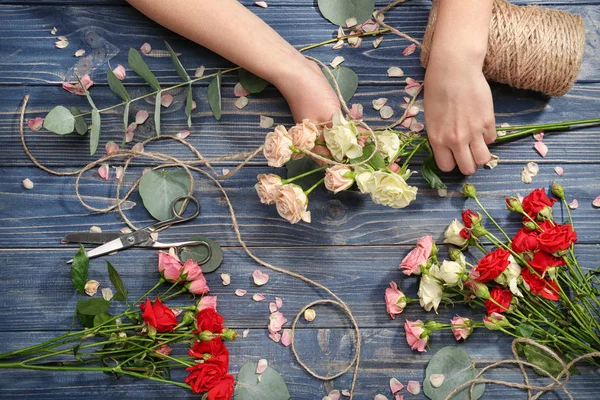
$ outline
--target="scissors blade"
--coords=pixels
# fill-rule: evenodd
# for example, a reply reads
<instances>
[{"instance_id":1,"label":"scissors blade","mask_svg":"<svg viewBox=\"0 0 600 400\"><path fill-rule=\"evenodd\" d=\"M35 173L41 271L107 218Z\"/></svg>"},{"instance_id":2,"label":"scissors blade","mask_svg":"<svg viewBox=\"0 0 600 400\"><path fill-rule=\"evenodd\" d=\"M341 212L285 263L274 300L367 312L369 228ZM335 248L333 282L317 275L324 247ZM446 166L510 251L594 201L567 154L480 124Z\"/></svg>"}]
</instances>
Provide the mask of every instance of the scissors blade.
<instances>
[{"instance_id":1,"label":"scissors blade","mask_svg":"<svg viewBox=\"0 0 600 400\"><path fill-rule=\"evenodd\" d=\"M102 255L111 253L122 249L129 246L124 245L120 237L102 245L93 249L86 251L87 257L92 258L97 257ZM67 264L71 264L74 260L72 259L68 261L67 260Z\"/></svg>"},{"instance_id":2,"label":"scissors blade","mask_svg":"<svg viewBox=\"0 0 600 400\"><path fill-rule=\"evenodd\" d=\"M117 232L75 232L66 235L62 240L63 243L75 243L98 244L104 244L109 242L120 237L122 235Z\"/></svg>"}]
</instances>

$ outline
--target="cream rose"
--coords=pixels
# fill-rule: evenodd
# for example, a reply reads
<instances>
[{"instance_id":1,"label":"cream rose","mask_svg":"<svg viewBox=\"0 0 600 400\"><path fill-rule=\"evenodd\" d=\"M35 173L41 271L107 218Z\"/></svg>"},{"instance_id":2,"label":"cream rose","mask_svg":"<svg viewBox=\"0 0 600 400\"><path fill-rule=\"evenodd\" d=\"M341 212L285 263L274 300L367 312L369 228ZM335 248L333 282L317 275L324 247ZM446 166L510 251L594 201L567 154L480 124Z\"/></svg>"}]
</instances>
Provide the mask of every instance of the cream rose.
<instances>
[{"instance_id":1,"label":"cream rose","mask_svg":"<svg viewBox=\"0 0 600 400\"><path fill-rule=\"evenodd\" d=\"M436 281L436 279L429 275L422 275L420 282L419 289L417 294L419 298L421 306L427 311L429 311L433 308L437 313L437 309L441 301L443 292L442 286ZM433 269L438 266L433 266L432 269Z\"/></svg>"},{"instance_id":2,"label":"cream rose","mask_svg":"<svg viewBox=\"0 0 600 400\"><path fill-rule=\"evenodd\" d=\"M465 272L465 267L457 262L453 261L444 260L434 276L439 279L445 282L449 287L455 286L461 281L461 277Z\"/></svg>"},{"instance_id":3,"label":"cream rose","mask_svg":"<svg viewBox=\"0 0 600 400\"><path fill-rule=\"evenodd\" d=\"M257 177L258 182L254 187L257 192L260 199L261 203L270 205L275 203L275 201L278 195L279 189L282 185L281 179L278 175L272 174L259 174Z\"/></svg>"},{"instance_id":4,"label":"cream rose","mask_svg":"<svg viewBox=\"0 0 600 400\"><path fill-rule=\"evenodd\" d=\"M326 169L325 181L324 182L326 188L331 191L335 193L346 190L352 186L354 182L354 178L348 177L355 175L351 168L343 165L336 165Z\"/></svg>"},{"instance_id":5,"label":"cream rose","mask_svg":"<svg viewBox=\"0 0 600 400\"><path fill-rule=\"evenodd\" d=\"M467 243L468 239L462 237L460 233L466 227L456 219L454 219L447 229L444 234L444 244L452 244L461 247Z\"/></svg>"},{"instance_id":6,"label":"cream rose","mask_svg":"<svg viewBox=\"0 0 600 400\"><path fill-rule=\"evenodd\" d=\"M292 140L294 146L298 149L308 151L312 150L315 146L315 142L319 134L317 126L308 119L304 119L302 122L297 124L288 131L289 135ZM297 153L293 153L292 158L297 159L303 157L304 153L301 152Z\"/></svg>"},{"instance_id":7,"label":"cream rose","mask_svg":"<svg viewBox=\"0 0 600 400\"><path fill-rule=\"evenodd\" d=\"M263 152L264 156L267 160L269 166L274 167L281 167L289 161L293 153L291 147L293 143L284 126L280 125L275 128L275 130L266 135Z\"/></svg>"},{"instance_id":8,"label":"cream rose","mask_svg":"<svg viewBox=\"0 0 600 400\"><path fill-rule=\"evenodd\" d=\"M521 274L521 268L515 260L511 254L508 258L509 264L499 276L494 279L494 281L502 285L509 287L510 290L515 296L524 297L518 287L518 280Z\"/></svg>"},{"instance_id":9,"label":"cream rose","mask_svg":"<svg viewBox=\"0 0 600 400\"><path fill-rule=\"evenodd\" d=\"M404 208L408 206L410 202L416 199L417 189L416 187L409 186L403 178L399 174L380 171L375 171L373 174L374 187L370 194L373 202L395 208Z\"/></svg>"},{"instance_id":10,"label":"cream rose","mask_svg":"<svg viewBox=\"0 0 600 400\"><path fill-rule=\"evenodd\" d=\"M297 223L301 220L310 223L311 221L311 216L309 211L307 211L308 199L303 190L300 186L293 184L285 184L280 187L278 193L275 203L278 212L280 216L286 219L293 224Z\"/></svg>"},{"instance_id":11,"label":"cream rose","mask_svg":"<svg viewBox=\"0 0 600 400\"><path fill-rule=\"evenodd\" d=\"M398 151L400 147L400 140L397 134L387 130L375 135L378 147L378 151L382 156L390 161L396 160L395 159Z\"/></svg>"},{"instance_id":12,"label":"cream rose","mask_svg":"<svg viewBox=\"0 0 600 400\"><path fill-rule=\"evenodd\" d=\"M347 157L351 159L356 158L361 156L363 152L362 148L358 143L357 139L358 133L356 126L352 123L347 121L338 111L332 118L332 128L324 128L324 138L328 148L337 161L343 161L344 157Z\"/></svg>"},{"instance_id":13,"label":"cream rose","mask_svg":"<svg viewBox=\"0 0 600 400\"><path fill-rule=\"evenodd\" d=\"M355 179L358 187L362 194L368 194L372 193L375 187L375 183L373 175L373 171L370 168L362 166L357 166L359 167L355 167Z\"/></svg>"}]
</instances>

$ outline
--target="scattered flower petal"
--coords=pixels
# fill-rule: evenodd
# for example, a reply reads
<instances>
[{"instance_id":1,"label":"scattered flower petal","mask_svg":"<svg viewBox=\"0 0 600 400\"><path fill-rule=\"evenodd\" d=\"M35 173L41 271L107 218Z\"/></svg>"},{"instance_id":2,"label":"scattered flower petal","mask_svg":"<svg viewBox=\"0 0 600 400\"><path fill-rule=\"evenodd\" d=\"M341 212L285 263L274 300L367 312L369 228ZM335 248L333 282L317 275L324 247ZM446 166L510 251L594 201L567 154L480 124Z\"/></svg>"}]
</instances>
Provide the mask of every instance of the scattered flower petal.
<instances>
[{"instance_id":1,"label":"scattered flower petal","mask_svg":"<svg viewBox=\"0 0 600 400\"><path fill-rule=\"evenodd\" d=\"M272 302L270 302L269 305L269 309L270 313L273 313L277 311L278 309L276 303Z\"/></svg>"},{"instance_id":2,"label":"scattered flower petal","mask_svg":"<svg viewBox=\"0 0 600 400\"><path fill-rule=\"evenodd\" d=\"M199 302L197 307L199 312L200 311L204 309L212 309L216 310L217 306L217 296L203 296Z\"/></svg>"},{"instance_id":3,"label":"scattered flower petal","mask_svg":"<svg viewBox=\"0 0 600 400\"><path fill-rule=\"evenodd\" d=\"M126 227L121 229L120 230L121 234L127 234L132 233L132 230L130 228Z\"/></svg>"},{"instance_id":4,"label":"scattered flower petal","mask_svg":"<svg viewBox=\"0 0 600 400\"><path fill-rule=\"evenodd\" d=\"M126 133L126 140L125 138L126 143L132 142L135 134L135 129L137 128L137 124L135 123L131 123L128 127Z\"/></svg>"},{"instance_id":5,"label":"scattered flower petal","mask_svg":"<svg viewBox=\"0 0 600 400\"><path fill-rule=\"evenodd\" d=\"M533 134L533 138L537 141L543 141L544 136L544 132L542 131L538 131L537 133Z\"/></svg>"},{"instance_id":6,"label":"scattered flower petal","mask_svg":"<svg viewBox=\"0 0 600 400\"><path fill-rule=\"evenodd\" d=\"M252 275L255 285L260 286L262 286L266 284L269 280L269 275L259 270L255 270Z\"/></svg>"},{"instance_id":7,"label":"scattered flower petal","mask_svg":"<svg viewBox=\"0 0 600 400\"><path fill-rule=\"evenodd\" d=\"M406 113L406 116L409 117L413 117L419 114L420 110L421 109L417 106L414 106L414 105L410 107Z\"/></svg>"},{"instance_id":8,"label":"scattered flower petal","mask_svg":"<svg viewBox=\"0 0 600 400\"><path fill-rule=\"evenodd\" d=\"M136 144L132 147L132 151L137 152L143 153L144 151L144 147L142 142Z\"/></svg>"},{"instance_id":9,"label":"scattered flower petal","mask_svg":"<svg viewBox=\"0 0 600 400\"><path fill-rule=\"evenodd\" d=\"M197 107L197 105L195 101L193 100L192 102L191 111L195 110Z\"/></svg>"},{"instance_id":10,"label":"scattered flower petal","mask_svg":"<svg viewBox=\"0 0 600 400\"><path fill-rule=\"evenodd\" d=\"M564 172L564 169L562 167L558 166L554 167L554 170L557 175L562 176L563 176Z\"/></svg>"},{"instance_id":11,"label":"scattered flower petal","mask_svg":"<svg viewBox=\"0 0 600 400\"><path fill-rule=\"evenodd\" d=\"M378 48L383 40L385 38L381 37L378 37L372 42L373 48Z\"/></svg>"},{"instance_id":12,"label":"scattered flower petal","mask_svg":"<svg viewBox=\"0 0 600 400\"><path fill-rule=\"evenodd\" d=\"M27 178L22 181L22 183L23 187L28 190L29 190L33 189L34 185L32 181L28 178Z\"/></svg>"},{"instance_id":13,"label":"scattered flower petal","mask_svg":"<svg viewBox=\"0 0 600 400\"><path fill-rule=\"evenodd\" d=\"M443 374L432 374L430 377L430 382L432 386L432 387L436 388L440 387L443 383L445 379L445 375Z\"/></svg>"},{"instance_id":14,"label":"scattered flower petal","mask_svg":"<svg viewBox=\"0 0 600 400\"><path fill-rule=\"evenodd\" d=\"M380 115L382 119L388 119L392 117L394 113L393 109L389 106L388 105L384 105L380 110Z\"/></svg>"},{"instance_id":15,"label":"scattered flower petal","mask_svg":"<svg viewBox=\"0 0 600 400\"><path fill-rule=\"evenodd\" d=\"M394 400L404 400L404 395L398 394L396 394L394 398Z\"/></svg>"},{"instance_id":16,"label":"scattered flower petal","mask_svg":"<svg viewBox=\"0 0 600 400\"><path fill-rule=\"evenodd\" d=\"M88 281L87 281L84 287L84 289L85 293L89 296L94 296L97 292L99 286L99 282L95 280L90 280Z\"/></svg>"},{"instance_id":17,"label":"scattered flower petal","mask_svg":"<svg viewBox=\"0 0 600 400\"><path fill-rule=\"evenodd\" d=\"M98 169L98 173L101 178L105 180L108 180L109 178L109 165L107 164L102 164Z\"/></svg>"},{"instance_id":18,"label":"scattered flower petal","mask_svg":"<svg viewBox=\"0 0 600 400\"><path fill-rule=\"evenodd\" d=\"M88 90L94 83L88 74L86 74L80 79L81 85L79 82L75 83L63 82L62 85L63 89L71 93L82 96L85 96L84 86ZM83 88L82 86L83 83Z\"/></svg>"},{"instance_id":19,"label":"scattered flower petal","mask_svg":"<svg viewBox=\"0 0 600 400\"><path fill-rule=\"evenodd\" d=\"M592 202L593 207L600 208L600 196L599 196L595 198Z\"/></svg>"},{"instance_id":20,"label":"scattered flower petal","mask_svg":"<svg viewBox=\"0 0 600 400\"><path fill-rule=\"evenodd\" d=\"M338 29L337 34L337 38L341 38L345 36L346 36L344 30L345 29L341 26L339 26Z\"/></svg>"},{"instance_id":21,"label":"scattered flower petal","mask_svg":"<svg viewBox=\"0 0 600 400\"><path fill-rule=\"evenodd\" d=\"M486 166L490 169L493 169L498 165L499 161L499 157L495 155L492 154L491 156L492 156L491 160L487 163L486 162Z\"/></svg>"},{"instance_id":22,"label":"scattered flower petal","mask_svg":"<svg viewBox=\"0 0 600 400\"><path fill-rule=\"evenodd\" d=\"M353 26L357 25L357 19L354 17L349 17L345 22L346 26L349 28Z\"/></svg>"},{"instance_id":23,"label":"scattered flower petal","mask_svg":"<svg viewBox=\"0 0 600 400\"><path fill-rule=\"evenodd\" d=\"M292 340L291 329L284 329L281 336L281 343L286 347L290 345Z\"/></svg>"},{"instance_id":24,"label":"scattered flower petal","mask_svg":"<svg viewBox=\"0 0 600 400\"><path fill-rule=\"evenodd\" d=\"M55 27L54 26L50 32L52 35L56 35L57 31L57 28Z\"/></svg>"},{"instance_id":25,"label":"scattered flower petal","mask_svg":"<svg viewBox=\"0 0 600 400\"><path fill-rule=\"evenodd\" d=\"M374 109L379 111L387 102L389 100L386 98L379 98L372 101L372 105Z\"/></svg>"},{"instance_id":26,"label":"scattered flower petal","mask_svg":"<svg viewBox=\"0 0 600 400\"><path fill-rule=\"evenodd\" d=\"M408 46L402 51L403 56L408 56L412 54L413 54L416 49L416 44L413 43Z\"/></svg>"},{"instance_id":27,"label":"scattered flower petal","mask_svg":"<svg viewBox=\"0 0 600 400\"><path fill-rule=\"evenodd\" d=\"M287 320L283 314L278 311L271 314L270 314L269 318L269 322L268 329L270 333L278 332L282 329L283 323L284 325L287 321Z\"/></svg>"},{"instance_id":28,"label":"scattered flower petal","mask_svg":"<svg viewBox=\"0 0 600 400\"><path fill-rule=\"evenodd\" d=\"M125 79L126 75L126 71L124 67L120 64L112 70L112 71L116 78L120 80L121 81Z\"/></svg>"},{"instance_id":29,"label":"scattered flower petal","mask_svg":"<svg viewBox=\"0 0 600 400\"><path fill-rule=\"evenodd\" d=\"M230 285L231 281L231 279L230 274L226 273L222 273L220 276L222 281L223 286L227 286Z\"/></svg>"},{"instance_id":30,"label":"scattered flower petal","mask_svg":"<svg viewBox=\"0 0 600 400\"><path fill-rule=\"evenodd\" d=\"M244 330L242 334L242 338L245 338L243 339L247 338L248 335L250 331L251 330L248 329Z\"/></svg>"},{"instance_id":31,"label":"scattered flower petal","mask_svg":"<svg viewBox=\"0 0 600 400\"><path fill-rule=\"evenodd\" d=\"M349 44L354 48L359 48L362 42L362 38L357 36L352 36L354 37L350 37L347 39L348 43ZM358 33L353 31L352 33L351 31L351 35Z\"/></svg>"},{"instance_id":32,"label":"scattered flower petal","mask_svg":"<svg viewBox=\"0 0 600 400\"><path fill-rule=\"evenodd\" d=\"M344 41L340 39L332 46L332 50L336 50L342 48L344 43Z\"/></svg>"},{"instance_id":33,"label":"scattered flower petal","mask_svg":"<svg viewBox=\"0 0 600 400\"><path fill-rule=\"evenodd\" d=\"M335 68L345 61L345 58L342 56L337 56L330 62L330 66L333 68Z\"/></svg>"},{"instance_id":34,"label":"scattered flower petal","mask_svg":"<svg viewBox=\"0 0 600 400\"><path fill-rule=\"evenodd\" d=\"M234 106L239 109L242 109L248 105L249 101L249 100L247 97L243 96L241 97L240 97L234 102Z\"/></svg>"},{"instance_id":35,"label":"scattered flower petal","mask_svg":"<svg viewBox=\"0 0 600 400\"><path fill-rule=\"evenodd\" d=\"M544 143L540 141L536 141L533 146L533 147L542 157L546 157L546 156L548 152L548 148Z\"/></svg>"},{"instance_id":36,"label":"scattered flower petal","mask_svg":"<svg viewBox=\"0 0 600 400\"><path fill-rule=\"evenodd\" d=\"M68 47L69 43L67 39L65 38L66 39L61 39L55 42L55 46L60 49L62 49Z\"/></svg>"},{"instance_id":37,"label":"scattered flower petal","mask_svg":"<svg viewBox=\"0 0 600 400\"><path fill-rule=\"evenodd\" d=\"M146 42L140 48L140 50L143 54L148 55L152 50L152 48L150 44Z\"/></svg>"},{"instance_id":38,"label":"scattered flower petal","mask_svg":"<svg viewBox=\"0 0 600 400\"><path fill-rule=\"evenodd\" d=\"M275 303L278 309L282 307L283 303L282 299L278 297L275 297Z\"/></svg>"},{"instance_id":39,"label":"scattered flower petal","mask_svg":"<svg viewBox=\"0 0 600 400\"><path fill-rule=\"evenodd\" d=\"M75 57L80 57L84 55L86 51L84 49L81 49L77 50L74 54Z\"/></svg>"},{"instance_id":40,"label":"scattered flower petal","mask_svg":"<svg viewBox=\"0 0 600 400\"><path fill-rule=\"evenodd\" d=\"M416 118L411 118L412 120L409 129L413 132L421 132L424 128L424 124L421 123L416 120Z\"/></svg>"},{"instance_id":41,"label":"scattered flower petal","mask_svg":"<svg viewBox=\"0 0 600 400\"><path fill-rule=\"evenodd\" d=\"M114 141L110 141L106 143L105 148L106 154L109 155L119 151L119 147Z\"/></svg>"},{"instance_id":42,"label":"scattered flower petal","mask_svg":"<svg viewBox=\"0 0 600 400\"><path fill-rule=\"evenodd\" d=\"M270 128L274 125L274 121L273 118L261 115L260 118L260 127L262 128L266 128L266 129Z\"/></svg>"},{"instance_id":43,"label":"scattered flower petal","mask_svg":"<svg viewBox=\"0 0 600 400\"><path fill-rule=\"evenodd\" d=\"M188 130L183 130L179 132L175 135L180 139L186 139L189 135L190 137L191 132Z\"/></svg>"},{"instance_id":44,"label":"scattered flower petal","mask_svg":"<svg viewBox=\"0 0 600 400\"><path fill-rule=\"evenodd\" d=\"M205 71L205 66L201 65L195 71L194 76L195 78L199 78L203 76Z\"/></svg>"},{"instance_id":45,"label":"scattered flower petal","mask_svg":"<svg viewBox=\"0 0 600 400\"><path fill-rule=\"evenodd\" d=\"M245 89L240 82L237 82L235 86L234 87L234 95L237 97L242 97L246 96L250 94L250 92Z\"/></svg>"},{"instance_id":46,"label":"scattered flower petal","mask_svg":"<svg viewBox=\"0 0 600 400\"><path fill-rule=\"evenodd\" d=\"M173 96L169 94L163 94L161 98L161 105L166 108L167 108L172 104L173 100Z\"/></svg>"},{"instance_id":47,"label":"scattered flower petal","mask_svg":"<svg viewBox=\"0 0 600 400\"><path fill-rule=\"evenodd\" d=\"M257 374L261 374L267 369L268 365L268 363L266 359L260 359L258 362L256 372Z\"/></svg>"},{"instance_id":48,"label":"scattered flower petal","mask_svg":"<svg viewBox=\"0 0 600 400\"><path fill-rule=\"evenodd\" d=\"M380 26L379 25L379 24L372 19L370 19L357 26L356 29L365 33L374 32L378 30Z\"/></svg>"},{"instance_id":49,"label":"scattered flower petal","mask_svg":"<svg viewBox=\"0 0 600 400\"><path fill-rule=\"evenodd\" d=\"M100 227L96 226L92 226L89 228L89 232L94 233L102 233L102 229Z\"/></svg>"},{"instance_id":50,"label":"scattered flower petal","mask_svg":"<svg viewBox=\"0 0 600 400\"><path fill-rule=\"evenodd\" d=\"M398 392L404 388L404 385L399 381L395 378L391 378L389 383L391 392L394 394Z\"/></svg>"},{"instance_id":51,"label":"scattered flower petal","mask_svg":"<svg viewBox=\"0 0 600 400\"><path fill-rule=\"evenodd\" d=\"M526 166L527 171L533 176L535 176L537 175L539 171L539 167L537 163L533 162L529 162Z\"/></svg>"},{"instance_id":52,"label":"scattered flower petal","mask_svg":"<svg viewBox=\"0 0 600 400\"><path fill-rule=\"evenodd\" d=\"M388 77L392 78L396 78L403 77L404 75L404 73L402 69L398 67L390 67L387 71Z\"/></svg>"},{"instance_id":53,"label":"scattered flower petal","mask_svg":"<svg viewBox=\"0 0 600 400\"><path fill-rule=\"evenodd\" d=\"M523 183L530 184L532 183L532 176L525 168L521 173L521 179Z\"/></svg>"},{"instance_id":54,"label":"scattered flower petal","mask_svg":"<svg viewBox=\"0 0 600 400\"><path fill-rule=\"evenodd\" d=\"M379 10L377 10L372 13L374 20L380 23L383 22L385 17L383 12L380 12Z\"/></svg>"},{"instance_id":55,"label":"scattered flower petal","mask_svg":"<svg viewBox=\"0 0 600 400\"><path fill-rule=\"evenodd\" d=\"M260 7L263 8L267 8L268 6L268 4L264 1L258 1L254 3L255 5Z\"/></svg>"},{"instance_id":56,"label":"scattered flower petal","mask_svg":"<svg viewBox=\"0 0 600 400\"><path fill-rule=\"evenodd\" d=\"M244 296L247 292L246 290L242 289L236 289L236 291L234 292L236 296L240 297Z\"/></svg>"},{"instance_id":57,"label":"scattered flower petal","mask_svg":"<svg viewBox=\"0 0 600 400\"><path fill-rule=\"evenodd\" d=\"M113 293L111 288L103 288L102 290L101 288L101 293L104 300L109 301L113 298Z\"/></svg>"},{"instance_id":58,"label":"scattered flower petal","mask_svg":"<svg viewBox=\"0 0 600 400\"><path fill-rule=\"evenodd\" d=\"M273 333L270 333L269 338L274 341L274 342L279 343L281 339L281 334L275 332L271 332Z\"/></svg>"},{"instance_id":59,"label":"scattered flower petal","mask_svg":"<svg viewBox=\"0 0 600 400\"><path fill-rule=\"evenodd\" d=\"M28 127L29 127L31 131L35 132L40 130L43 126L44 120L44 118L40 117L36 117L28 120Z\"/></svg>"},{"instance_id":60,"label":"scattered flower petal","mask_svg":"<svg viewBox=\"0 0 600 400\"><path fill-rule=\"evenodd\" d=\"M315 319L316 315L315 309L309 308L304 311L304 318L307 322L311 322Z\"/></svg>"},{"instance_id":61,"label":"scattered flower petal","mask_svg":"<svg viewBox=\"0 0 600 400\"><path fill-rule=\"evenodd\" d=\"M124 173L124 167L120 166L116 167L112 167L115 169L115 177L118 181L119 180L123 177Z\"/></svg>"},{"instance_id":62,"label":"scattered flower petal","mask_svg":"<svg viewBox=\"0 0 600 400\"><path fill-rule=\"evenodd\" d=\"M569 208L574 210L578 208L579 205L578 200L574 199L568 204Z\"/></svg>"},{"instance_id":63,"label":"scattered flower petal","mask_svg":"<svg viewBox=\"0 0 600 400\"><path fill-rule=\"evenodd\" d=\"M420 387L420 383L418 381L410 380L412 381L408 381L407 387L407 391L413 395L415 395L419 394L421 389Z\"/></svg>"},{"instance_id":64,"label":"scattered flower petal","mask_svg":"<svg viewBox=\"0 0 600 400\"><path fill-rule=\"evenodd\" d=\"M332 400L339 400L340 398L340 391L338 390L333 390L329 392L328 397Z\"/></svg>"},{"instance_id":65,"label":"scattered flower petal","mask_svg":"<svg viewBox=\"0 0 600 400\"><path fill-rule=\"evenodd\" d=\"M135 124L140 125L142 124L148 119L149 115L148 111L144 110L139 110L136 114L135 120ZM129 124L128 131L130 128L134 129L137 127L135 126L132 127L133 124Z\"/></svg>"},{"instance_id":66,"label":"scattered flower petal","mask_svg":"<svg viewBox=\"0 0 600 400\"><path fill-rule=\"evenodd\" d=\"M388 400L388 398L384 395L380 394L376 394L374 398L374 400Z\"/></svg>"},{"instance_id":67,"label":"scattered flower petal","mask_svg":"<svg viewBox=\"0 0 600 400\"><path fill-rule=\"evenodd\" d=\"M257 293L252 296L253 300L257 302L263 301L265 300L265 296L264 295L260 293Z\"/></svg>"},{"instance_id":68,"label":"scattered flower petal","mask_svg":"<svg viewBox=\"0 0 600 400\"><path fill-rule=\"evenodd\" d=\"M349 111L350 111L349 114L353 119L358 120L362 119L363 115L363 108L362 104L358 103L354 103L356 104L353 104Z\"/></svg>"}]
</instances>

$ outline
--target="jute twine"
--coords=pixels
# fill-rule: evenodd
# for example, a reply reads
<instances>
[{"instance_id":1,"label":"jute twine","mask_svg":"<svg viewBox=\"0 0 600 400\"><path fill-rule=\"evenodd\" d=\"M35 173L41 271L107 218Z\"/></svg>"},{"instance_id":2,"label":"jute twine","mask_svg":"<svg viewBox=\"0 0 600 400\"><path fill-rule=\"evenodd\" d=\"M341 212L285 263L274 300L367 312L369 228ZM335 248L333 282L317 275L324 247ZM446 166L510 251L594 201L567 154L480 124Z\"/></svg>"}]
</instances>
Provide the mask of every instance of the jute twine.
<instances>
[{"instance_id":1,"label":"jute twine","mask_svg":"<svg viewBox=\"0 0 600 400\"><path fill-rule=\"evenodd\" d=\"M511 5L507 0L494 0L492 17L489 30L488 49L484 63L483 72L488 79L522 89L534 90L553 96L562 96L570 90L575 82L584 56L585 40L585 28L582 17L565 11L543 7ZM434 34L440 0L433 0L432 6L421 52L421 64L427 66Z\"/></svg>"}]
</instances>

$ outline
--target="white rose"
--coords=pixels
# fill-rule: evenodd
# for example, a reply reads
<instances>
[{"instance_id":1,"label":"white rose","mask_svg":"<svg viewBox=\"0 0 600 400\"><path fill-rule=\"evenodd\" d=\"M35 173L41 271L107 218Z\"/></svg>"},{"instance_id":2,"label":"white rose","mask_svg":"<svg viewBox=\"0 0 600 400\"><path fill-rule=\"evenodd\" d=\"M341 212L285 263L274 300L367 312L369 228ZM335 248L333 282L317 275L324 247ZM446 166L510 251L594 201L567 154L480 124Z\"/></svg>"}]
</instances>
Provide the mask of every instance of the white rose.
<instances>
[{"instance_id":1,"label":"white rose","mask_svg":"<svg viewBox=\"0 0 600 400\"><path fill-rule=\"evenodd\" d=\"M354 179L346 176L354 175L353 171L349 167L342 165L336 165L326 169L325 181L324 182L326 188L331 191L335 193L345 190L351 187L354 183Z\"/></svg>"},{"instance_id":2,"label":"white rose","mask_svg":"<svg viewBox=\"0 0 600 400\"><path fill-rule=\"evenodd\" d=\"M354 124L345 120L341 113L336 112L332 119L332 128L324 128L324 137L328 148L337 161L343 161L344 157L347 157L351 159L359 157L362 155L363 151L357 140L358 132Z\"/></svg>"},{"instance_id":3,"label":"white rose","mask_svg":"<svg viewBox=\"0 0 600 400\"><path fill-rule=\"evenodd\" d=\"M302 188L300 186L293 184L285 184L280 187L275 202L277 210L280 216L286 219L293 224L297 223L302 220L309 223L311 222L311 216L309 211L307 211L308 199Z\"/></svg>"},{"instance_id":4,"label":"white rose","mask_svg":"<svg viewBox=\"0 0 600 400\"><path fill-rule=\"evenodd\" d=\"M292 140L294 146L298 149L308 151L312 150L315 146L315 142L319 133L317 126L308 119L304 119L302 122L297 124L288 131L289 135ZM295 159L303 157L305 153L299 152L301 153L294 153L291 157Z\"/></svg>"},{"instance_id":5,"label":"white rose","mask_svg":"<svg viewBox=\"0 0 600 400\"><path fill-rule=\"evenodd\" d=\"M453 244L460 247L464 246L467 243L468 239L463 238L459 233L466 227L462 223L455 219L448 227L444 234L444 244Z\"/></svg>"},{"instance_id":6,"label":"white rose","mask_svg":"<svg viewBox=\"0 0 600 400\"><path fill-rule=\"evenodd\" d=\"M518 279L521 274L521 268L515 260L511 254L508 258L509 264L503 272L499 276L494 279L494 281L504 286L508 286L511 292L516 296L523 297L521 292L518 287Z\"/></svg>"},{"instance_id":7,"label":"white rose","mask_svg":"<svg viewBox=\"0 0 600 400\"><path fill-rule=\"evenodd\" d=\"M281 167L289 161L293 153L291 147L293 143L284 126L280 125L275 128L275 130L266 135L263 152L264 156L267 160L269 166L274 167Z\"/></svg>"},{"instance_id":8,"label":"white rose","mask_svg":"<svg viewBox=\"0 0 600 400\"><path fill-rule=\"evenodd\" d=\"M373 202L395 208L404 208L408 206L410 202L416 199L417 189L416 187L409 186L403 178L399 174L380 171L373 172L374 188L371 193L371 197Z\"/></svg>"},{"instance_id":9,"label":"white rose","mask_svg":"<svg viewBox=\"0 0 600 400\"><path fill-rule=\"evenodd\" d=\"M449 287L455 286L461 281L461 277L465 272L465 267L460 264L459 262L444 260L434 275L437 278L445 282Z\"/></svg>"},{"instance_id":10,"label":"white rose","mask_svg":"<svg viewBox=\"0 0 600 400\"><path fill-rule=\"evenodd\" d=\"M357 166L359 167L355 167L355 175L356 173L355 179L358 187L362 194L369 194L373 192L375 187L375 183L374 179L373 172L370 168L361 166Z\"/></svg>"},{"instance_id":11,"label":"white rose","mask_svg":"<svg viewBox=\"0 0 600 400\"><path fill-rule=\"evenodd\" d=\"M281 179L278 175L272 174L259 174L257 177L258 182L254 187L257 192L260 199L261 203L270 205L275 203L280 188L282 184Z\"/></svg>"},{"instance_id":12,"label":"white rose","mask_svg":"<svg viewBox=\"0 0 600 400\"><path fill-rule=\"evenodd\" d=\"M417 294L419 298L421 306L427 311L429 311L433 308L436 312L442 298L443 290L442 286L432 277L428 275L422 275L420 282L419 289ZM437 266L431 266L434 271Z\"/></svg>"},{"instance_id":13,"label":"white rose","mask_svg":"<svg viewBox=\"0 0 600 400\"><path fill-rule=\"evenodd\" d=\"M390 161L396 160L395 159L400 146L400 140L397 134L387 130L376 135L375 135L377 142L378 147L378 151L382 156Z\"/></svg>"}]
</instances>

